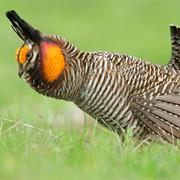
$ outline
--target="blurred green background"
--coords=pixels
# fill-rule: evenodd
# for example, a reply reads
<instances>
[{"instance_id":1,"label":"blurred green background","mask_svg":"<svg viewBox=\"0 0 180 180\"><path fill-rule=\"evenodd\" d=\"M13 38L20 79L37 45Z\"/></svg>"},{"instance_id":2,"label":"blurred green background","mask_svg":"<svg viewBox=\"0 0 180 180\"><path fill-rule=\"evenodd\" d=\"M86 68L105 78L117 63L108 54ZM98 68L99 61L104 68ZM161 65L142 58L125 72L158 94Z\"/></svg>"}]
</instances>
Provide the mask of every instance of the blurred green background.
<instances>
[{"instance_id":1,"label":"blurred green background","mask_svg":"<svg viewBox=\"0 0 180 180\"><path fill-rule=\"evenodd\" d=\"M79 0L66 0L62 1L54 0L33 0L29 1L19 0L0 0L0 123L0 133L7 130L10 126L6 129L4 125L4 120L20 121L24 123L32 124L37 127L46 128L55 128L59 132L65 124L68 130L64 132L71 134L71 131L74 127L83 129L84 125L84 114L71 103L50 99L39 95L29 88L26 83L17 77L17 65L15 61L15 49L20 46L22 42L10 27L10 23L5 16L6 11L14 9L28 22L45 33L51 33L58 34L64 37L82 50L91 51L95 51L102 50L130 54L152 62L158 64L164 64L168 62L171 53L169 25L172 24L180 25L180 1L168 1L160 0L142 1L118 0L120 1L108 0L91 0L87 1ZM60 156L55 150L59 145L47 142L46 138L42 139L34 137L32 131L26 140L16 132L10 136L0 137L1 146L0 151L1 160L0 176L9 177L14 174L22 178L27 174L37 171L34 176L38 174L37 162L32 159L40 158L39 162L45 163L42 169L42 174L50 168L51 172L49 176L53 175L52 171L53 164L58 165L59 159L55 159ZM163 157L160 156L162 151L158 149L158 154L154 161L149 159L148 150L145 154L147 159L143 159L142 165L146 164L150 161L151 163L146 170L143 165L138 172L132 170L131 176L138 177L155 177L158 173L158 177L174 173L167 171L169 163L173 165L177 172L180 172L178 159L173 151L171 155L175 161L171 162L171 156L166 168L163 169L165 163ZM28 141L33 141L32 145L37 144L41 141L49 146L55 147L51 152L51 156L39 157L38 151L45 152L42 146L34 152L31 148L29 152L33 151L35 155L29 156L29 162L27 170L24 165L26 164L20 157L24 152ZM86 170L92 167L87 158L85 162L77 161L80 159L76 155L82 150L82 146L80 150L76 147L70 163L74 162L75 165L81 164ZM124 176L128 177L128 169L136 169L137 164L131 164L131 159L126 159L127 163L124 170ZM99 165L93 164L97 169L97 174L106 161L102 161L105 157L98 159L100 161ZM114 165L121 166L116 161L117 155L115 152L116 156L110 153L115 164L109 163L110 164L107 168ZM110 173L110 176L101 176L104 177L113 177L114 174L118 175L119 169L117 168ZM100 141L102 146L109 136L105 134ZM69 172L75 167L69 169L65 168L64 174L69 175ZM80 170L75 169L77 177L81 177ZM89 123L88 128L93 131L93 123ZM71 144L70 139L74 137L68 136L66 140ZM160 157L161 158L161 166L155 165L159 163ZM94 122L88 116L89 122ZM50 166L44 166L48 161ZM97 140L97 147L94 151L99 149ZM21 145L14 147L21 141ZM58 169L56 166L56 174L58 174ZM88 170L86 176L91 174ZM108 154L108 149L103 150ZM112 159L107 154L108 160ZM102 129L97 132L101 134ZM18 160L22 163L16 164ZM32 172L30 169L36 167ZM8 149L15 149L13 152ZM117 148L115 144L112 148ZM20 169L24 170L20 174ZM98 174L95 178L99 179ZM142 156L138 156L140 160ZM20 141L17 137L20 137ZM34 138L34 142L31 138Z\"/></svg>"}]
</instances>

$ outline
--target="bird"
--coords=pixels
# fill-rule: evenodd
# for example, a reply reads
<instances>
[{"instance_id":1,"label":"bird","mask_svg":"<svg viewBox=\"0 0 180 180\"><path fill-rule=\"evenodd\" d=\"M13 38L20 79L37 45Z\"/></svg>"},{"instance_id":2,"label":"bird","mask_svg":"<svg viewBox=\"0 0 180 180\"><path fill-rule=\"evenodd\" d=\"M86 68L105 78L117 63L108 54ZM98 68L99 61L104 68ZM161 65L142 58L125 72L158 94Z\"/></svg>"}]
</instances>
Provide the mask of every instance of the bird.
<instances>
[{"instance_id":1,"label":"bird","mask_svg":"<svg viewBox=\"0 0 180 180\"><path fill-rule=\"evenodd\" d=\"M137 139L142 141L146 139L153 141L158 141L167 142L173 144L177 144L180 138L180 27L173 25L170 26L171 33L172 55L168 64L162 65L153 64L149 62L133 56L124 54L102 51L88 52L83 51L75 46L63 37L59 35L49 34L45 34L33 27L18 15L14 10L6 11L6 17L10 20L12 28L23 41L22 46L16 50L16 58L19 68L18 73L19 77L24 79L30 87L40 94L49 97L61 100L71 101L83 111L90 115L99 123L110 131L117 134L121 137L125 137L129 129L131 129L133 136Z\"/></svg>"}]
</instances>

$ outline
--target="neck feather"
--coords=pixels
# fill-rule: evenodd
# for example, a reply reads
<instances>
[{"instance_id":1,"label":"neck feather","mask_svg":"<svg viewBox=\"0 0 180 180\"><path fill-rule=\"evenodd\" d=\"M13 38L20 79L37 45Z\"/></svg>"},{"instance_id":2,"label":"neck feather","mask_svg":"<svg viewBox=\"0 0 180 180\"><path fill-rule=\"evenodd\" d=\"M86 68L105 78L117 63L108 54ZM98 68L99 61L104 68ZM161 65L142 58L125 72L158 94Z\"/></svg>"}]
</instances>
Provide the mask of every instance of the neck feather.
<instances>
[{"instance_id":1,"label":"neck feather","mask_svg":"<svg viewBox=\"0 0 180 180\"><path fill-rule=\"evenodd\" d=\"M56 42L59 42L66 61L64 70L63 71L55 81L49 82L44 79L42 75L42 67L40 63L39 63L35 65L36 69L32 69L26 74L28 74L25 79L26 79L27 83L36 91L41 94L58 99L63 99L72 101L76 101L78 97L81 90L81 87L85 71L84 70L84 63L83 58L85 53L81 51L64 39L58 36L50 35L54 37L53 41L56 37Z\"/></svg>"}]
</instances>

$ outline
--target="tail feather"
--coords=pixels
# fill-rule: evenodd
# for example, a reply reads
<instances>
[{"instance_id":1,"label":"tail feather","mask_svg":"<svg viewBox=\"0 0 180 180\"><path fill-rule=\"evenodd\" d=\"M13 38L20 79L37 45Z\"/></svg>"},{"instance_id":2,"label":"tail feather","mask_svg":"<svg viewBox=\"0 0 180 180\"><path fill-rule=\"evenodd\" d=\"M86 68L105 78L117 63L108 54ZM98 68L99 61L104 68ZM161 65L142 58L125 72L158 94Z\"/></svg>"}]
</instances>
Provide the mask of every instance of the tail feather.
<instances>
[{"instance_id":1,"label":"tail feather","mask_svg":"<svg viewBox=\"0 0 180 180\"><path fill-rule=\"evenodd\" d=\"M34 42L39 43L42 39L41 35L39 31L35 29L25 21L22 19L20 17L14 10L13 10L6 12L6 14L7 18L11 21L13 30L17 33L19 37L25 41L28 39L32 40Z\"/></svg>"},{"instance_id":2,"label":"tail feather","mask_svg":"<svg viewBox=\"0 0 180 180\"><path fill-rule=\"evenodd\" d=\"M171 25L170 28L171 33L172 49L172 56L170 61L169 66L173 67L176 70L180 70L180 27L173 25Z\"/></svg>"}]
</instances>

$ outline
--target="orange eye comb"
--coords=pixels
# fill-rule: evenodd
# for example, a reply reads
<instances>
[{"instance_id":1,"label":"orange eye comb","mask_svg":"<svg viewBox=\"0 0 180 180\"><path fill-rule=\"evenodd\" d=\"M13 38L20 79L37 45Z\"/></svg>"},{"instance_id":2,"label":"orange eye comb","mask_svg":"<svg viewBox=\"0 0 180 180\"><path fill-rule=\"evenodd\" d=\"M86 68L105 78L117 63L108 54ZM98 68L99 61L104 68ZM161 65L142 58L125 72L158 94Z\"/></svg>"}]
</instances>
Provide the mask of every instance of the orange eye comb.
<instances>
[{"instance_id":1,"label":"orange eye comb","mask_svg":"<svg viewBox=\"0 0 180 180\"><path fill-rule=\"evenodd\" d=\"M26 56L30 49L27 45L23 46L22 48L18 48L16 51L16 61L21 64L23 64L26 60Z\"/></svg>"},{"instance_id":2,"label":"orange eye comb","mask_svg":"<svg viewBox=\"0 0 180 180\"><path fill-rule=\"evenodd\" d=\"M56 43L50 42L42 42L40 46L41 50L41 54L42 68L44 78L49 82L52 82L57 79L65 67L65 61L64 56L62 52L60 47Z\"/></svg>"}]
</instances>

